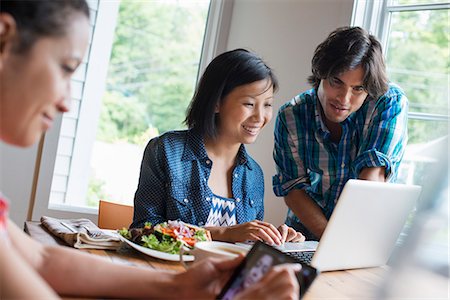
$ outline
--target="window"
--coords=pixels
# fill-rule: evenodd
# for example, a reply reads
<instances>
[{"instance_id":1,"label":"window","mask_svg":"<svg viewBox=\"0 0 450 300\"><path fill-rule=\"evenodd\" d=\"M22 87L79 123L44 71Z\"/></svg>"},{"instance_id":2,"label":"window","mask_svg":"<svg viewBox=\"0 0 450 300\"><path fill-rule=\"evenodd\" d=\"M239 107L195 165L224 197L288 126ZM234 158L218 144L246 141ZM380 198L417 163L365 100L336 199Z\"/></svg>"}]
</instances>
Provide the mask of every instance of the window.
<instances>
[{"instance_id":1,"label":"window","mask_svg":"<svg viewBox=\"0 0 450 300\"><path fill-rule=\"evenodd\" d=\"M389 79L402 87L410 101L408 126L409 140L399 174L398 183L416 184L427 187L437 165L444 162L439 157L438 152L443 148L448 150L448 116L450 61L450 30L449 26L450 8L450 2L435 0L394 0L372 1L355 1L353 20L353 25L361 26L378 36L384 46ZM442 193L444 199L436 218L443 216L447 219L443 227L436 229L432 241L426 245L427 251L433 254L433 259L448 266L448 226L444 226L448 221L448 193ZM414 213L412 213L398 242L401 244L412 223ZM418 200L426 203L418 203L417 207L429 205L425 202L431 200L426 198Z\"/></svg>"},{"instance_id":2,"label":"window","mask_svg":"<svg viewBox=\"0 0 450 300\"><path fill-rule=\"evenodd\" d=\"M400 85L405 92L410 102L408 127L409 133L409 139L398 180L400 183L423 184L426 166L434 162L433 151L438 143L448 143L442 138L448 134L448 110L449 92L448 83L450 64L449 40L450 32L448 25L450 13L450 2L435 0L395 0L369 1L356 1L353 19L353 24L361 26L378 36L384 46L389 79Z\"/></svg>"},{"instance_id":3,"label":"window","mask_svg":"<svg viewBox=\"0 0 450 300\"><path fill-rule=\"evenodd\" d=\"M91 166L86 205L96 207L99 199L107 199L132 204L139 177L140 164L145 146L150 139L166 131L185 128L183 124L186 108L192 97L196 83L209 4L209 0L191 1L122 1L119 10L119 14L103 100L97 133L90 162Z\"/></svg>"},{"instance_id":4,"label":"window","mask_svg":"<svg viewBox=\"0 0 450 300\"><path fill-rule=\"evenodd\" d=\"M31 219L37 220L43 215L59 217L87 217L95 220L98 199L104 198L120 202L132 202L138 179L143 149L150 138L164 131L183 128L184 112L192 96L198 75L212 58L225 50L233 4L232 0L188 0L134 1L135 0L111 1L88 0L91 11L91 42L85 58L73 79L72 111L59 119L40 145L37 162L32 198L35 202Z\"/></svg>"}]
</instances>

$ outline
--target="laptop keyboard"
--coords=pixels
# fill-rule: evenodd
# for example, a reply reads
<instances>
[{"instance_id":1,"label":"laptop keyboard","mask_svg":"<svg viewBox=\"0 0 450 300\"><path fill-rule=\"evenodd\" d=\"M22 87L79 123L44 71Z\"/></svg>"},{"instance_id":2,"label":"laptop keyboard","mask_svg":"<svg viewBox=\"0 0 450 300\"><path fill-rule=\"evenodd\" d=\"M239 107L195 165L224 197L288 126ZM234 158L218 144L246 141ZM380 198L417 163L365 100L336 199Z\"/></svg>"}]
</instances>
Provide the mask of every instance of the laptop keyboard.
<instances>
[{"instance_id":1,"label":"laptop keyboard","mask_svg":"<svg viewBox=\"0 0 450 300\"><path fill-rule=\"evenodd\" d=\"M284 252L288 255L298 260L302 263L308 264L309 265L313 256L315 252L316 251L301 251L297 252Z\"/></svg>"}]
</instances>

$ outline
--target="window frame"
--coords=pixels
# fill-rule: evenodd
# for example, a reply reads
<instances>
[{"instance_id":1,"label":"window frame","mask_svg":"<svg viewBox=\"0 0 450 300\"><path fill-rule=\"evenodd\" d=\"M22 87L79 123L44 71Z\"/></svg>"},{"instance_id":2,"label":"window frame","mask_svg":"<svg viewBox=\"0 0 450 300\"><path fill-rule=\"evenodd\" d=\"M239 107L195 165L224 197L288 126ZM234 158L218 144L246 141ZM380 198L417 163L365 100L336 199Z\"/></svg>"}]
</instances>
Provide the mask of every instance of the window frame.
<instances>
[{"instance_id":1,"label":"window frame","mask_svg":"<svg viewBox=\"0 0 450 300\"><path fill-rule=\"evenodd\" d=\"M386 57L388 48L390 21L391 23L391 14L397 12L432 10L450 9L450 2L440 3L413 4L407 5L389 5L393 0L355 0L352 16L351 25L354 26L359 26L367 30L376 36L380 41L384 50L384 54ZM449 119L448 115L442 114L436 114L408 111L408 118L410 119L426 121L448 121Z\"/></svg>"},{"instance_id":2,"label":"window frame","mask_svg":"<svg viewBox=\"0 0 450 300\"><path fill-rule=\"evenodd\" d=\"M97 1L91 0L89 4L91 9L91 41L83 61L85 74L80 75L79 69L72 79L72 85L77 82L82 81L81 94L78 113L75 109L64 115L59 115L52 129L45 134L39 150L35 170L35 185L31 199L34 204L31 215L31 220L39 220L42 215L67 218L73 218L86 217L96 222L97 209L93 209L64 204L51 204L50 199L55 176L55 166L57 162L59 142L65 131L64 121L70 120L76 126L72 150L70 154L70 169L66 189L70 189L69 182L71 176L80 172L79 164L84 152L89 149L87 142L93 133L95 139L95 130L85 129L93 124L85 117L85 113L93 117L96 112L99 116L100 101L82 101L86 99L100 99L103 92L110 52L112 47L115 26L120 1ZM72 99L77 91L72 90ZM75 180L74 185L80 185ZM78 76L82 80L77 80Z\"/></svg>"}]
</instances>

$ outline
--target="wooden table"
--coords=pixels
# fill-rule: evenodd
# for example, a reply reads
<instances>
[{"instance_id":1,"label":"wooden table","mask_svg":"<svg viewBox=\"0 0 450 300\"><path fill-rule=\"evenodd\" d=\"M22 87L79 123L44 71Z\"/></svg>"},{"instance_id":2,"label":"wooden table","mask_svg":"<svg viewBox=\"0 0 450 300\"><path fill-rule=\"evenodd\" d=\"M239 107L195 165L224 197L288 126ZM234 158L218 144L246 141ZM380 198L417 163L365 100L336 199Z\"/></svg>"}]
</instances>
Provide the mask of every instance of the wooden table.
<instances>
[{"instance_id":1,"label":"wooden table","mask_svg":"<svg viewBox=\"0 0 450 300\"><path fill-rule=\"evenodd\" d=\"M378 268L373 268L343 271L326 272L319 274L308 291L303 298L304 300L323 299L353 299L357 300L364 299L375 299L377 295L376 292L383 280L387 267L380 267ZM160 270L184 271L184 269L179 262L171 262L153 258L127 247L123 247L117 251L103 250L79 250L107 258L116 263L147 267ZM64 245L64 242L53 236L37 222L25 222L25 232L35 239L45 244L56 245Z\"/></svg>"}]
</instances>

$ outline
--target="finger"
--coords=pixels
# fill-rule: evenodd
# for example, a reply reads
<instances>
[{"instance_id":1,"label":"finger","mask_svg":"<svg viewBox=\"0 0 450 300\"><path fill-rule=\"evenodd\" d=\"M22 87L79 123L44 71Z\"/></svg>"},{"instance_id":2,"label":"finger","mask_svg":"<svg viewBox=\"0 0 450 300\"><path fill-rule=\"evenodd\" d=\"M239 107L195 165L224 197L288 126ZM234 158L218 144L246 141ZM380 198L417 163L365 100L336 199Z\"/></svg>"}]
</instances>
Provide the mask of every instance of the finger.
<instances>
[{"instance_id":1,"label":"finger","mask_svg":"<svg viewBox=\"0 0 450 300\"><path fill-rule=\"evenodd\" d=\"M258 241L265 242L264 240L255 234L251 233L249 236L250 240L253 241Z\"/></svg>"},{"instance_id":2,"label":"finger","mask_svg":"<svg viewBox=\"0 0 450 300\"><path fill-rule=\"evenodd\" d=\"M274 225L270 223L257 220L255 220L258 221L258 225L259 224L266 227L277 236L280 241L282 237L281 234Z\"/></svg>"},{"instance_id":3,"label":"finger","mask_svg":"<svg viewBox=\"0 0 450 300\"><path fill-rule=\"evenodd\" d=\"M272 266L273 271L278 272L285 270L290 270L296 273L302 270L302 265L299 263L286 263L284 264L280 264L273 267Z\"/></svg>"},{"instance_id":4,"label":"finger","mask_svg":"<svg viewBox=\"0 0 450 300\"><path fill-rule=\"evenodd\" d=\"M288 232L288 228L286 224L283 224L279 226L278 229L281 234L281 242L283 243L287 241Z\"/></svg>"},{"instance_id":5,"label":"finger","mask_svg":"<svg viewBox=\"0 0 450 300\"><path fill-rule=\"evenodd\" d=\"M287 241L289 241L293 242L297 236L297 232L291 227L288 227L287 232L288 230Z\"/></svg>"},{"instance_id":6,"label":"finger","mask_svg":"<svg viewBox=\"0 0 450 300\"><path fill-rule=\"evenodd\" d=\"M302 267L302 265L298 263L294 264L290 263L288 264L282 264L274 266L268 271L261 281L262 282L267 281L267 282L279 280L284 281L283 277L291 277L291 275L295 278L296 278L295 274L301 271ZM287 273L284 276L283 273Z\"/></svg>"},{"instance_id":7,"label":"finger","mask_svg":"<svg viewBox=\"0 0 450 300\"><path fill-rule=\"evenodd\" d=\"M279 233L277 229L276 232L278 233L276 236L274 233L270 228L263 226L258 229L258 232L265 235L265 236L269 236L271 241L272 241L271 244L274 245L281 245L281 239L278 235Z\"/></svg>"},{"instance_id":8,"label":"finger","mask_svg":"<svg viewBox=\"0 0 450 300\"><path fill-rule=\"evenodd\" d=\"M294 241L297 242L303 242L307 239L306 238L302 233L298 232L296 232L296 236Z\"/></svg>"},{"instance_id":9,"label":"finger","mask_svg":"<svg viewBox=\"0 0 450 300\"><path fill-rule=\"evenodd\" d=\"M284 290L288 292L295 297L298 297L299 286L297 278L295 274L300 271L302 267L301 264L283 264L272 267L266 275L261 279L260 284L261 287L270 287L270 290L274 291L278 289L279 290Z\"/></svg>"},{"instance_id":10,"label":"finger","mask_svg":"<svg viewBox=\"0 0 450 300\"><path fill-rule=\"evenodd\" d=\"M257 240L259 240L271 245L275 244L274 239L262 228L261 227L253 229L253 231L251 235L257 238Z\"/></svg>"},{"instance_id":11,"label":"finger","mask_svg":"<svg viewBox=\"0 0 450 300\"><path fill-rule=\"evenodd\" d=\"M272 244L282 245L281 244L281 235L280 233L272 224L263 222L262 221L258 221L255 225L256 226L260 229L262 229L266 234L270 236L270 237L273 241Z\"/></svg>"},{"instance_id":12,"label":"finger","mask_svg":"<svg viewBox=\"0 0 450 300\"><path fill-rule=\"evenodd\" d=\"M217 269L221 271L227 271L236 268L242 261L244 257L243 255L239 255L238 257L231 259L222 260L216 261L214 263Z\"/></svg>"},{"instance_id":13,"label":"finger","mask_svg":"<svg viewBox=\"0 0 450 300\"><path fill-rule=\"evenodd\" d=\"M296 230L290 227L289 226L289 231L288 240L292 242L304 242L306 239L304 235L300 232L294 231Z\"/></svg>"}]
</instances>

